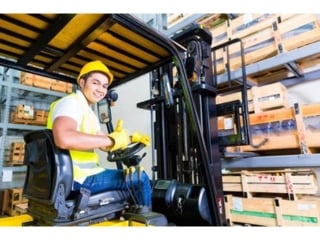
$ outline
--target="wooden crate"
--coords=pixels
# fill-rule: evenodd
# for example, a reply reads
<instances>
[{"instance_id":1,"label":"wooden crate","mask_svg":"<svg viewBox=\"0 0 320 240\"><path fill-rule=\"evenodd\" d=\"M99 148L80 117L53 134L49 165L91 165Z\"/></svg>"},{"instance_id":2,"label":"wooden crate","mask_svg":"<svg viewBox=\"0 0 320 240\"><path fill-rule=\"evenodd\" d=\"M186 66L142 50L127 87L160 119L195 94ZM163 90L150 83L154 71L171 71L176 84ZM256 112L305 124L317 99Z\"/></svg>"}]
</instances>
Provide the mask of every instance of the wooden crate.
<instances>
[{"instance_id":1,"label":"wooden crate","mask_svg":"<svg viewBox=\"0 0 320 240\"><path fill-rule=\"evenodd\" d=\"M25 85L33 86L33 83L35 78L35 74L33 74L25 72L20 72L20 76L19 83Z\"/></svg>"},{"instance_id":2,"label":"wooden crate","mask_svg":"<svg viewBox=\"0 0 320 240\"><path fill-rule=\"evenodd\" d=\"M10 189L4 190L8 192L7 193L5 196L8 198L4 201L6 202L6 206L4 210L4 212L10 216L12 216L17 215L14 208L16 204L17 204L21 203L22 197L22 188L12 188L14 189Z\"/></svg>"},{"instance_id":3,"label":"wooden crate","mask_svg":"<svg viewBox=\"0 0 320 240\"><path fill-rule=\"evenodd\" d=\"M269 196L269 197L283 195L287 195L289 200L297 199L303 195L312 195L317 193L318 187L317 176L311 169L286 169L284 170L254 171L248 171L244 170L239 172L231 172L223 174L223 188L224 192L238 192L244 197L252 197L262 193Z\"/></svg>"},{"instance_id":4,"label":"wooden crate","mask_svg":"<svg viewBox=\"0 0 320 240\"><path fill-rule=\"evenodd\" d=\"M13 165L22 165L24 160L25 147L25 143L23 142L15 142L11 143L11 150L10 159L8 163L8 164Z\"/></svg>"},{"instance_id":5,"label":"wooden crate","mask_svg":"<svg viewBox=\"0 0 320 240\"><path fill-rule=\"evenodd\" d=\"M316 14L244 14L232 20L227 20L221 24L210 29L213 37L213 47L226 42L229 40L240 38L242 41L245 54L244 53L245 64L248 65L276 55L283 52L295 49L320 40L320 34L319 21ZM236 44L230 46L229 51L231 57L230 62L230 69L234 70L239 68L241 64L240 50L240 46ZM217 71L220 74L225 72L226 60L225 51L222 49L216 53Z\"/></svg>"},{"instance_id":6,"label":"wooden crate","mask_svg":"<svg viewBox=\"0 0 320 240\"><path fill-rule=\"evenodd\" d=\"M28 204L27 202L25 203L20 203L15 205L14 210L15 211L17 215L19 215L27 213Z\"/></svg>"},{"instance_id":7,"label":"wooden crate","mask_svg":"<svg viewBox=\"0 0 320 240\"><path fill-rule=\"evenodd\" d=\"M18 105L17 107L16 105L15 112L15 117L21 119L34 119L34 107L31 105Z\"/></svg>"},{"instance_id":8,"label":"wooden crate","mask_svg":"<svg viewBox=\"0 0 320 240\"><path fill-rule=\"evenodd\" d=\"M287 94L287 89L282 83L278 82L279 83L275 83L262 86L258 87L259 86L253 86L251 90L252 90L252 95L254 112L257 113L268 110L279 108L284 108L289 107L288 97Z\"/></svg>"},{"instance_id":9,"label":"wooden crate","mask_svg":"<svg viewBox=\"0 0 320 240\"><path fill-rule=\"evenodd\" d=\"M51 90L61 92L67 92L67 83L62 81L52 79L51 82Z\"/></svg>"},{"instance_id":10,"label":"wooden crate","mask_svg":"<svg viewBox=\"0 0 320 240\"><path fill-rule=\"evenodd\" d=\"M298 200L292 201L279 198L247 198L235 197L231 195L226 195L224 199L227 221L232 225L237 223L261 226L320 226L320 200Z\"/></svg>"},{"instance_id":11,"label":"wooden crate","mask_svg":"<svg viewBox=\"0 0 320 240\"><path fill-rule=\"evenodd\" d=\"M66 83L66 93L72 93L73 91L73 84L71 83Z\"/></svg>"},{"instance_id":12,"label":"wooden crate","mask_svg":"<svg viewBox=\"0 0 320 240\"><path fill-rule=\"evenodd\" d=\"M35 75L34 82L33 81L33 86L40 88L47 89L51 89L51 87L52 79L50 78L45 77L37 75Z\"/></svg>"},{"instance_id":13,"label":"wooden crate","mask_svg":"<svg viewBox=\"0 0 320 240\"><path fill-rule=\"evenodd\" d=\"M227 94L218 94L216 97L216 103L219 104L233 101L238 100L242 101L242 96L240 91L238 91L233 93ZM250 89L247 90L248 109L249 112L254 112L254 108L253 99L252 90Z\"/></svg>"},{"instance_id":14,"label":"wooden crate","mask_svg":"<svg viewBox=\"0 0 320 240\"><path fill-rule=\"evenodd\" d=\"M311 104L303 105L295 104L293 107L277 109L258 113L249 114L250 131L252 136L252 144L243 146L231 147L227 147L227 151L259 152L268 151L279 151L276 153L280 154L279 150L285 150L287 153L291 150L297 153L316 153L320 152L320 126L309 124L306 123L311 119L320 119L320 104ZM219 131L224 131L224 124L223 119L218 119L218 125Z\"/></svg>"},{"instance_id":15,"label":"wooden crate","mask_svg":"<svg viewBox=\"0 0 320 240\"><path fill-rule=\"evenodd\" d=\"M46 125L46 121L43 120L39 121L36 119L22 119L17 117L15 111L12 111L10 117L10 122L13 123L18 124L31 125L35 125L44 126Z\"/></svg>"},{"instance_id":16,"label":"wooden crate","mask_svg":"<svg viewBox=\"0 0 320 240\"><path fill-rule=\"evenodd\" d=\"M47 120L49 112L44 110L36 110L35 116L35 120L38 122L44 124L42 125L46 125Z\"/></svg>"},{"instance_id":17,"label":"wooden crate","mask_svg":"<svg viewBox=\"0 0 320 240\"><path fill-rule=\"evenodd\" d=\"M24 212L20 209L22 208L24 208L25 209L28 203L28 199L24 197L23 196L23 188L14 188L10 189L6 189L5 192L6 192L4 196L5 196L6 199L3 200L4 204L6 204L6 206L4 208L4 212L10 216L14 216L19 215Z\"/></svg>"},{"instance_id":18,"label":"wooden crate","mask_svg":"<svg viewBox=\"0 0 320 240\"><path fill-rule=\"evenodd\" d=\"M71 93L73 90L73 84L58 80L45 77L38 75L25 72L21 72L20 75L19 83L25 85L27 85L51 90L66 93Z\"/></svg>"}]
</instances>

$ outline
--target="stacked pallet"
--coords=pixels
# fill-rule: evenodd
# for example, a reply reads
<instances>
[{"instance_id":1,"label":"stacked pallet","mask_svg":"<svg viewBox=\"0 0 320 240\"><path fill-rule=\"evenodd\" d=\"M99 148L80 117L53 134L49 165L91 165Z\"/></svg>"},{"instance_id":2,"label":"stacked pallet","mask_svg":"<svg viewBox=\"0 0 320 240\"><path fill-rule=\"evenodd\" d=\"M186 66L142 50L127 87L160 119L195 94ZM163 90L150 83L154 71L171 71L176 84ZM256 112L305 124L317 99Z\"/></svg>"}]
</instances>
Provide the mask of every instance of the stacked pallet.
<instances>
[{"instance_id":1,"label":"stacked pallet","mask_svg":"<svg viewBox=\"0 0 320 240\"><path fill-rule=\"evenodd\" d=\"M239 38L242 40L244 51L244 58L246 65L248 65L276 55L281 53L295 49L320 40L320 27L318 18L316 14L243 14L234 19L229 19L216 26L210 28L213 38L213 46L217 46L230 40ZM240 47L236 45L232 45L229 50L230 56L229 69L234 70L239 68L241 63L240 51ZM227 62L225 51L222 49L216 53L217 69L218 74L224 73Z\"/></svg>"},{"instance_id":2,"label":"stacked pallet","mask_svg":"<svg viewBox=\"0 0 320 240\"><path fill-rule=\"evenodd\" d=\"M258 152L262 153L266 151L270 154L273 150L278 152L282 150L286 152L295 154L300 153L316 153L320 152L320 127L319 123L320 119L320 104L308 104L304 105L294 104L294 106L286 108L283 108L256 113L249 114L249 121L252 140L251 145L232 147L228 147L226 151L237 152ZM219 130L223 134L227 127L225 123L226 119L220 118L218 125Z\"/></svg>"},{"instance_id":3,"label":"stacked pallet","mask_svg":"<svg viewBox=\"0 0 320 240\"><path fill-rule=\"evenodd\" d=\"M11 144L11 148L10 155L9 159L5 161L6 165L14 166L23 165L24 160L25 148L25 143L23 142L12 142Z\"/></svg>"},{"instance_id":4,"label":"stacked pallet","mask_svg":"<svg viewBox=\"0 0 320 240\"><path fill-rule=\"evenodd\" d=\"M36 125L45 126L47 121L48 115L48 111L42 110L34 110L34 107L31 105L18 105L11 113L11 115L10 122L19 124Z\"/></svg>"},{"instance_id":5,"label":"stacked pallet","mask_svg":"<svg viewBox=\"0 0 320 240\"><path fill-rule=\"evenodd\" d=\"M318 190L318 184L316 174L309 169L286 169L285 170L251 171L232 172L223 174L223 185L225 196L224 200L227 220L230 225L237 224L244 224L266 226L320 226L320 198L314 197ZM305 196L312 196L308 200Z\"/></svg>"},{"instance_id":6,"label":"stacked pallet","mask_svg":"<svg viewBox=\"0 0 320 240\"><path fill-rule=\"evenodd\" d=\"M28 199L24 197L23 196L23 189L21 188L11 188L13 189L8 189L4 190L3 195L2 203L3 209L2 209L4 213L10 216L14 216L19 215L25 213L28 206Z\"/></svg>"},{"instance_id":7,"label":"stacked pallet","mask_svg":"<svg viewBox=\"0 0 320 240\"><path fill-rule=\"evenodd\" d=\"M251 113L257 113L265 111L274 109L287 107L289 106L288 101L288 96L286 87L282 83L278 82L277 83L269 84L262 86L254 86L247 90L248 110ZM235 92L227 94L218 94L216 98L216 103L219 104L233 101L238 100L242 101L242 96L240 91Z\"/></svg>"},{"instance_id":8,"label":"stacked pallet","mask_svg":"<svg viewBox=\"0 0 320 240\"><path fill-rule=\"evenodd\" d=\"M239 172L229 172L223 174L223 188L225 193L246 197L254 197L261 196L276 197L281 196L290 200L296 200L303 196L316 194L318 190L317 176L311 169L283 169L281 170L269 170L251 171L243 170Z\"/></svg>"},{"instance_id":9,"label":"stacked pallet","mask_svg":"<svg viewBox=\"0 0 320 240\"><path fill-rule=\"evenodd\" d=\"M31 86L59 92L67 93L71 93L72 91L73 85L70 83L49 78L38 75L25 72L21 72L20 77L20 84Z\"/></svg>"},{"instance_id":10,"label":"stacked pallet","mask_svg":"<svg viewBox=\"0 0 320 240\"><path fill-rule=\"evenodd\" d=\"M320 200L297 200L293 201L279 198L247 198L237 197L230 195L226 195L225 198L226 219L230 225L238 224L242 224L258 226L315 226L320 227Z\"/></svg>"}]
</instances>

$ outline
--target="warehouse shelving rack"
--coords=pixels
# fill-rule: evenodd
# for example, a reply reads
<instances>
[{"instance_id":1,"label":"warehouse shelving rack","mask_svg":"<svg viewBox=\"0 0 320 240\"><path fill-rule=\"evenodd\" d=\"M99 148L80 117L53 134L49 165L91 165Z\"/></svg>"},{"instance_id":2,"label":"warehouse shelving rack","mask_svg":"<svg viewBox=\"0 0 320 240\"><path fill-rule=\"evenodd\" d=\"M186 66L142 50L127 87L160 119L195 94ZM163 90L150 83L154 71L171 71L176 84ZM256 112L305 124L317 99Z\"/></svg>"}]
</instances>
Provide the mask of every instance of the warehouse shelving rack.
<instances>
[{"instance_id":1,"label":"warehouse shelving rack","mask_svg":"<svg viewBox=\"0 0 320 240\"><path fill-rule=\"evenodd\" d=\"M7 69L4 67L0 67L0 91L1 95L0 124L0 140L0 171L2 174L4 170L8 171L11 175L12 172L13 181L2 181L2 177L1 175L0 189L19 187L23 186L24 178L25 166L4 166L6 152L10 146L9 145L9 136L20 136L21 140L24 133L35 130L43 129L43 126L10 123L10 114L14 98L19 98L22 105L24 102L23 98L33 99L34 101L50 103L56 98L64 96L66 93L51 91L51 90L39 88L31 86L23 85L18 82L20 74L20 71L12 69Z\"/></svg>"},{"instance_id":2,"label":"warehouse shelving rack","mask_svg":"<svg viewBox=\"0 0 320 240\"><path fill-rule=\"evenodd\" d=\"M245 71L248 76L269 70L279 66L291 66L291 70L294 76L283 79L280 81L284 86L289 87L298 83L312 81L320 78L320 68L314 68L310 71L306 72L299 72L295 63L300 60L319 56L320 41L315 42L293 50L282 52L276 55L251 64L247 65ZM309 167L316 168L320 167L320 153L307 154L303 153L299 154L264 156L248 152L249 153L226 153L224 157L222 157L222 168L227 170L240 169L249 169L276 168L294 168ZM208 14L193 14L187 16L174 25L174 24L164 32L168 37L177 32L196 22L208 17ZM236 81L242 77L242 69L237 69L227 73L219 74L217 77L217 83L222 84L229 81ZM246 83L250 86L250 80ZM320 19L319 14L316 18Z\"/></svg>"}]
</instances>

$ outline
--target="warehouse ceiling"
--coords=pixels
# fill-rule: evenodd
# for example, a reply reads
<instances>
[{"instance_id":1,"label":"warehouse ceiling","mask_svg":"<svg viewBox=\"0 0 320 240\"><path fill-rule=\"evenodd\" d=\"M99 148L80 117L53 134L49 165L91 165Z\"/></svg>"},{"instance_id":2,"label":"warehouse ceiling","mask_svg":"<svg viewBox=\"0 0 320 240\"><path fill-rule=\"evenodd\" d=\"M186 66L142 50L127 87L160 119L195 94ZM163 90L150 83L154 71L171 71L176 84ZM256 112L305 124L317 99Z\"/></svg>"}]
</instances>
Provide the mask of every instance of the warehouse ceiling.
<instances>
[{"instance_id":1,"label":"warehouse ceiling","mask_svg":"<svg viewBox=\"0 0 320 240\"><path fill-rule=\"evenodd\" d=\"M27 72L30 68L39 70L36 74L53 77L73 83L82 65L91 60L100 59L108 66L115 76L113 87L135 78L152 70L166 62L171 61L173 53L168 47L168 40L167 36L171 37L170 31L175 32L176 28L182 29L179 18L181 14L174 14L168 17L168 31L164 31L163 37L145 23L129 14L0 14L0 64L6 66ZM315 71L313 67L319 64L319 46L320 33L318 21L311 15L300 16L296 14L287 21L278 22L287 27L296 24L307 26L313 25L313 29L306 29L306 33L293 38L282 39L297 47L285 53L286 58L276 50L275 45L271 51L269 45L263 50L269 54L262 53L260 60L271 59L252 63L246 59L246 70L248 82L252 85L261 85L279 81L286 82L290 84L318 78L320 74L319 67ZM218 37L216 29L227 22L241 18L241 14L182 14L182 19L189 18L193 22L197 22L211 31L214 39ZM262 27L260 31L254 29L247 37L242 37L244 45L251 44L264 36L265 31ZM237 82L240 69L234 68L231 77ZM220 71L218 80L222 82L222 86L228 74ZM263 20L260 25L267 23L269 14L253 14L262 16ZM246 54L252 59L255 59L261 50ZM269 37L275 36L273 32L269 31ZM288 24L292 20L295 24ZM223 33L230 33L224 29Z\"/></svg>"},{"instance_id":2,"label":"warehouse ceiling","mask_svg":"<svg viewBox=\"0 0 320 240\"><path fill-rule=\"evenodd\" d=\"M105 63L113 73L115 78L113 85L117 85L145 73L169 60L172 56L166 46L160 38L154 36L153 32L142 28L135 18L127 14L0 14L0 60L2 65L9 65L13 63L16 68L22 70L26 66L65 76L67 81L74 82L77 75L81 68L87 61L99 59Z\"/></svg>"}]
</instances>

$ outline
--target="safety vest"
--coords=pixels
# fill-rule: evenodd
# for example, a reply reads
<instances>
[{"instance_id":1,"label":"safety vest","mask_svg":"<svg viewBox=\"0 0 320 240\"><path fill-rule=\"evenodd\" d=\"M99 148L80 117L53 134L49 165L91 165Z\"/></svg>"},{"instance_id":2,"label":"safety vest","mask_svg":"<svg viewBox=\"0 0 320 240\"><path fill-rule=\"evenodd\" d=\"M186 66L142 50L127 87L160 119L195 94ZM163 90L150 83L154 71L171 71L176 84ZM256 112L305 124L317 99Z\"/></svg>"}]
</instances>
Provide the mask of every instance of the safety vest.
<instances>
[{"instance_id":1,"label":"safety vest","mask_svg":"<svg viewBox=\"0 0 320 240\"><path fill-rule=\"evenodd\" d=\"M91 175L96 174L104 170L103 168L99 166L99 158L97 153L93 150L83 151L73 150L69 150L70 154L73 164L73 176L74 180L80 183L84 181L87 176ZM71 93L68 97L74 98L78 101L80 106L83 111L87 111L87 113L83 112L81 123L79 127L80 131L84 133L92 134L96 134L96 128L91 126L96 126L95 121L96 123L96 116L93 111L89 111L90 110L88 105L83 103L77 94ZM50 106L50 110L48 115L47 126L48 129L52 129L53 123L52 118L52 114L57 104L62 99L55 100Z\"/></svg>"}]
</instances>

